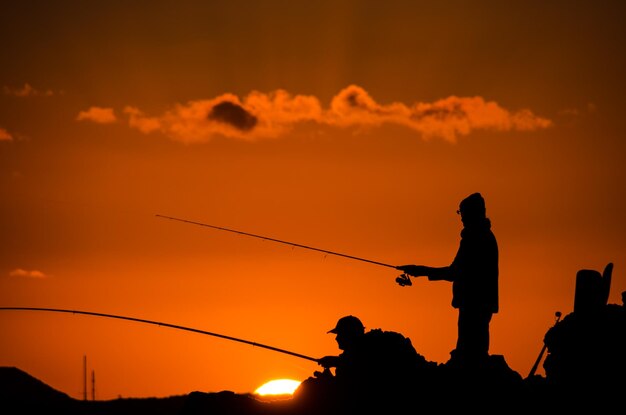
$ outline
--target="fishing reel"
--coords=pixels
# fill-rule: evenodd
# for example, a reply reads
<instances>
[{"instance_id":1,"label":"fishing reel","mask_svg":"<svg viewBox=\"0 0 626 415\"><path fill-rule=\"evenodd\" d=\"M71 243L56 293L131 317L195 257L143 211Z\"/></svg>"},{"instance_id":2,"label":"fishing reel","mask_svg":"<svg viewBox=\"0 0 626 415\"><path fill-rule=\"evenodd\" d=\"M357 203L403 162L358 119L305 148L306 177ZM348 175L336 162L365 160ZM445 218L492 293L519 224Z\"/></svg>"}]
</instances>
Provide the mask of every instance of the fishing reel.
<instances>
[{"instance_id":1,"label":"fishing reel","mask_svg":"<svg viewBox=\"0 0 626 415\"><path fill-rule=\"evenodd\" d=\"M404 273L397 277L395 281L401 286L411 286L412 284L412 282L409 276L405 273Z\"/></svg>"}]
</instances>

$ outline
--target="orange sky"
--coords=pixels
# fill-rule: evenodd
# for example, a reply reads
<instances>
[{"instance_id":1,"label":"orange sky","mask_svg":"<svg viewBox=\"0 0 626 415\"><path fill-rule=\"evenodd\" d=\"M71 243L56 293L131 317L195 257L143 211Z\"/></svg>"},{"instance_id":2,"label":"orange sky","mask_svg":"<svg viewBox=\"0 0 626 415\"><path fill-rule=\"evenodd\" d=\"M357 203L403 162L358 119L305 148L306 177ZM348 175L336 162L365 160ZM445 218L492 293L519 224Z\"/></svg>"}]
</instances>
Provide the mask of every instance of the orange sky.
<instances>
[{"instance_id":1,"label":"orange sky","mask_svg":"<svg viewBox=\"0 0 626 415\"><path fill-rule=\"evenodd\" d=\"M333 335L325 334L343 314L359 315L366 327L400 331L429 361L446 362L456 340L456 317L449 283L415 280L412 287L399 287L394 269L155 217L162 214L235 229L392 264L448 265L457 249L461 224L455 212L461 199L476 191L483 193L500 247L500 311L491 324L491 354L503 354L511 367L526 377L557 311L572 312L576 271L615 265L609 302L619 304L626 285L626 177L624 128L625 64L623 6L618 2L500 2L340 1L299 2L271 1L89 2L10 2L0 11L0 246L0 307L43 307L84 310L166 322L258 342L313 357L338 353ZM16 366L77 399L83 395L83 355L95 374L97 398L167 396L199 390L249 392L273 378L305 379L319 368L314 362L223 339L132 322L69 314L1 311L0 316L0 366Z\"/></svg>"}]
</instances>

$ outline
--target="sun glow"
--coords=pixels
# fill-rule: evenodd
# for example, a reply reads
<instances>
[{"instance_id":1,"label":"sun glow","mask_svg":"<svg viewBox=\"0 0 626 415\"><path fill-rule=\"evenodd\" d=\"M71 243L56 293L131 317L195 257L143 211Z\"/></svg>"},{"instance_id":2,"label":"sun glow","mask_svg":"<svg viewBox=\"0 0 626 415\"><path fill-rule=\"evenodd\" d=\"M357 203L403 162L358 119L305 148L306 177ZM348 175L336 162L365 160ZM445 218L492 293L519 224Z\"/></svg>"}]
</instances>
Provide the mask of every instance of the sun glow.
<instances>
[{"instance_id":1,"label":"sun glow","mask_svg":"<svg viewBox=\"0 0 626 415\"><path fill-rule=\"evenodd\" d=\"M278 395L292 395L297 388L301 382L295 380L287 379L278 379L269 381L264 384L256 389L254 393L261 396Z\"/></svg>"}]
</instances>

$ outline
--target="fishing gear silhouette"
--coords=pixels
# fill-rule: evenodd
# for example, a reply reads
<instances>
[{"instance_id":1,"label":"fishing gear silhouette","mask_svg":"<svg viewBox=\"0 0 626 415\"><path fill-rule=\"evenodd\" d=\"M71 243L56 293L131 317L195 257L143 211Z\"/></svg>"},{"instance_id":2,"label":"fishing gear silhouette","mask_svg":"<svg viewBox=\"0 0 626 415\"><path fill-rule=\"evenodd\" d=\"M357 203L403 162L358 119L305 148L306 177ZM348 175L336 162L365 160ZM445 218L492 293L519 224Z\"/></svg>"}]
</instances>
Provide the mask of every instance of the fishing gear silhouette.
<instances>
[{"instance_id":1,"label":"fishing gear silhouette","mask_svg":"<svg viewBox=\"0 0 626 415\"><path fill-rule=\"evenodd\" d=\"M346 258L391 268L398 269L398 267L393 265L345 254L301 244L282 240L260 235L213 225L159 214L155 214L158 217L191 224L210 228L234 233L279 243L301 248L312 250ZM410 277L404 273L395 279L400 286L411 286L412 284Z\"/></svg>"},{"instance_id":2,"label":"fishing gear silhouette","mask_svg":"<svg viewBox=\"0 0 626 415\"><path fill-rule=\"evenodd\" d=\"M308 356L283 349L255 342L230 336L178 325L155 321L131 317L96 312L51 308L25 307L0 307L0 311L32 311L55 312L63 313L80 314L110 318L126 320L150 324L182 330L198 333L221 338L233 341L244 343L282 353L308 360L318 362L319 359Z\"/></svg>"},{"instance_id":3,"label":"fishing gear silhouette","mask_svg":"<svg viewBox=\"0 0 626 415\"><path fill-rule=\"evenodd\" d=\"M544 342L543 346L528 376L528 378L532 378L535 374L536 370L537 370L540 363L547 348L547 344ZM555 325L558 323L562 315L561 311L556 311L555 314Z\"/></svg>"}]
</instances>

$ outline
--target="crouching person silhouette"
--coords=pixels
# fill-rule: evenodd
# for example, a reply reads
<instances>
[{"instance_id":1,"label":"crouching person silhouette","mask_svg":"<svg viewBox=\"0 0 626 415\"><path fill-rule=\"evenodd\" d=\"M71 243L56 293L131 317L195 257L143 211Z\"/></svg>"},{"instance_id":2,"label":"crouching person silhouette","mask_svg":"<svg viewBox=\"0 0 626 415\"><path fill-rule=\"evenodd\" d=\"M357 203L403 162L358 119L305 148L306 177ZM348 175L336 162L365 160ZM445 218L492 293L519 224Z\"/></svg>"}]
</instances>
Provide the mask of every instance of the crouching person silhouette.
<instances>
[{"instance_id":1,"label":"crouching person silhouette","mask_svg":"<svg viewBox=\"0 0 626 415\"><path fill-rule=\"evenodd\" d=\"M316 371L313 376L304 381L295 393L294 397L305 396L315 399L317 404L322 403L344 413L351 411L370 409L374 406L379 409L401 408L406 402L402 401L403 397L413 396L418 382L428 378L428 369L436 368L436 363L429 362L414 349L410 339L397 332L374 329L367 331L359 318L349 315L339 319L335 327L327 332L334 334L338 347L343 352L338 355L323 356L317 363L323 368L322 372Z\"/></svg>"}]
</instances>

